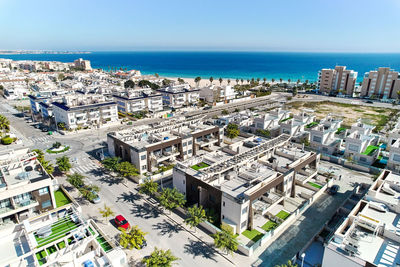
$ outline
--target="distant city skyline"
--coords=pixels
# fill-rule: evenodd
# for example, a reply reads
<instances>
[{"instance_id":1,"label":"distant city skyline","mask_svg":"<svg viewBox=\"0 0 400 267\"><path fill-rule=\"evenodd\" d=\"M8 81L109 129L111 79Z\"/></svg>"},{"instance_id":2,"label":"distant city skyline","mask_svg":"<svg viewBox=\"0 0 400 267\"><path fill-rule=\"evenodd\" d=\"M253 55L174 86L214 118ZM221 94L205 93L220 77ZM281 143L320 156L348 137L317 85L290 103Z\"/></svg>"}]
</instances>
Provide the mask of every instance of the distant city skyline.
<instances>
[{"instance_id":1,"label":"distant city skyline","mask_svg":"<svg viewBox=\"0 0 400 267\"><path fill-rule=\"evenodd\" d=\"M256 0L246 2L235 0L230 1L224 0L215 1L207 0L196 2L179 0L167 1L158 0L150 1L127 1L117 0L112 2L103 0L97 1L22 1L0 0L0 22L3 26L1 30L0 50L20 50L117 51L261 51L302 52L360 52L381 53L400 52L400 35L396 34L400 26L398 14L400 10L400 0L364 1L358 0L352 1L284 0L279 2Z\"/></svg>"}]
</instances>

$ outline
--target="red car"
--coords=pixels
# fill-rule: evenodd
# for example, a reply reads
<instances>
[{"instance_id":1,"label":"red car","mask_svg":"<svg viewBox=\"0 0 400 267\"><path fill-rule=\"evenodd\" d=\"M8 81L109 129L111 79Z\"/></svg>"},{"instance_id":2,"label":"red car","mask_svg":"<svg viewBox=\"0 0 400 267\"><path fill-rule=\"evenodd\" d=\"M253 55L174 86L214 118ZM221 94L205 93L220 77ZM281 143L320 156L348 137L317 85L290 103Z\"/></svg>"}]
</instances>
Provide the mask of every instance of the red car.
<instances>
[{"instance_id":1,"label":"red car","mask_svg":"<svg viewBox=\"0 0 400 267\"><path fill-rule=\"evenodd\" d=\"M116 216L114 220L118 228L120 227L126 229L126 230L130 228L130 224L128 222L122 215L117 215L119 216Z\"/></svg>"}]
</instances>

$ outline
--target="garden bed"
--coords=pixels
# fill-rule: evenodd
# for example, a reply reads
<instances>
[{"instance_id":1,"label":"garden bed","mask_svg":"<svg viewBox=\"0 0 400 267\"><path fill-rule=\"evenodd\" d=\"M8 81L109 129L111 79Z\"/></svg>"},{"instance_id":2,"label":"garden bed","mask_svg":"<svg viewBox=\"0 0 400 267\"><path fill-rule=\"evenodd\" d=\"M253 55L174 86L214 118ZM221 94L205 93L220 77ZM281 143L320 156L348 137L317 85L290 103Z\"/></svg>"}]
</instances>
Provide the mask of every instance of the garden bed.
<instances>
[{"instance_id":1,"label":"garden bed","mask_svg":"<svg viewBox=\"0 0 400 267\"><path fill-rule=\"evenodd\" d=\"M252 230L244 230L246 231L242 232L242 235L246 237L254 242L256 242L263 237L264 234L263 234L258 231L254 229Z\"/></svg>"},{"instance_id":2,"label":"garden bed","mask_svg":"<svg viewBox=\"0 0 400 267\"><path fill-rule=\"evenodd\" d=\"M378 148L379 150L379 147L370 145L370 147L369 145L363 153L361 153L361 154L369 156L373 154Z\"/></svg>"},{"instance_id":3,"label":"garden bed","mask_svg":"<svg viewBox=\"0 0 400 267\"><path fill-rule=\"evenodd\" d=\"M59 189L54 192L54 194L57 208L68 204L72 202L67 196L61 189Z\"/></svg>"},{"instance_id":4,"label":"garden bed","mask_svg":"<svg viewBox=\"0 0 400 267\"><path fill-rule=\"evenodd\" d=\"M201 162L195 165L191 166L191 168L197 171L204 168L209 167L210 165L204 162Z\"/></svg>"},{"instance_id":5,"label":"garden bed","mask_svg":"<svg viewBox=\"0 0 400 267\"><path fill-rule=\"evenodd\" d=\"M46 150L47 153L52 154L56 154L65 152L69 150L71 148L68 146L62 146L59 148L51 148Z\"/></svg>"},{"instance_id":6,"label":"garden bed","mask_svg":"<svg viewBox=\"0 0 400 267\"><path fill-rule=\"evenodd\" d=\"M311 182L307 182L308 185L309 183L309 185L318 189L321 189L323 187L321 185Z\"/></svg>"},{"instance_id":7,"label":"garden bed","mask_svg":"<svg viewBox=\"0 0 400 267\"><path fill-rule=\"evenodd\" d=\"M278 224L272 221L268 221L268 222L264 224L261 228L267 232L268 232L278 227Z\"/></svg>"},{"instance_id":8,"label":"garden bed","mask_svg":"<svg viewBox=\"0 0 400 267\"><path fill-rule=\"evenodd\" d=\"M283 220L286 220L290 215L289 213L283 210L282 210L277 214L275 216Z\"/></svg>"}]
</instances>

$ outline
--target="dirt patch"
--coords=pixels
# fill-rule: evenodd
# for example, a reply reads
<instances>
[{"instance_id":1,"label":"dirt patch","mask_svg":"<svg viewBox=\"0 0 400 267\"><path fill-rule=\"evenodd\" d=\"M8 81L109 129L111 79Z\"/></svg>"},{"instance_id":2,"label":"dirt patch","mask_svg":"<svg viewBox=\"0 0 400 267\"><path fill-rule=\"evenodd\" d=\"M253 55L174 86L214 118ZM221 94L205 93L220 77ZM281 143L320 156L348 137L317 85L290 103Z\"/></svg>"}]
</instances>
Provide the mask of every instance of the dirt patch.
<instances>
[{"instance_id":1,"label":"dirt patch","mask_svg":"<svg viewBox=\"0 0 400 267\"><path fill-rule=\"evenodd\" d=\"M292 113L297 114L303 109L312 109L315 111L315 115L318 120L320 120L324 118L330 113L343 118L343 125L350 126L355 123L360 117L364 123L374 125L379 125L382 120L386 120L389 115L394 109L384 108L386 109L367 106L363 106L350 104L338 103L326 101L316 102L309 102L298 101L287 104L287 107Z\"/></svg>"}]
</instances>

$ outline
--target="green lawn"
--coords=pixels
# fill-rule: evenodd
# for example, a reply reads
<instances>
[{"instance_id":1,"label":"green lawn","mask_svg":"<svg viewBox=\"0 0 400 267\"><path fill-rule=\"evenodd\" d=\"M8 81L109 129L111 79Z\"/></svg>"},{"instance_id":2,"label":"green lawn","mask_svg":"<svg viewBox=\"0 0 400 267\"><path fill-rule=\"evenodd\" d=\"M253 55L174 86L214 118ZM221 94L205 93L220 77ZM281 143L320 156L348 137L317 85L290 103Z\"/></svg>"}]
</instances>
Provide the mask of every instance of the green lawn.
<instances>
[{"instance_id":1,"label":"green lawn","mask_svg":"<svg viewBox=\"0 0 400 267\"><path fill-rule=\"evenodd\" d=\"M264 224L261 228L267 232L272 230L275 229L278 225L278 224L272 221L268 221L268 222Z\"/></svg>"},{"instance_id":2,"label":"green lawn","mask_svg":"<svg viewBox=\"0 0 400 267\"><path fill-rule=\"evenodd\" d=\"M61 189L59 189L54 192L56 203L57 208L65 205L71 203L71 201L65 194Z\"/></svg>"},{"instance_id":3,"label":"green lawn","mask_svg":"<svg viewBox=\"0 0 400 267\"><path fill-rule=\"evenodd\" d=\"M53 233L49 236L44 238L39 238L35 232L35 238L38 244L38 248L46 245L58 239L62 238L68 233L74 229L76 229L77 225L68 217L66 218L60 219L60 220L53 224L51 228L52 232Z\"/></svg>"},{"instance_id":4,"label":"green lawn","mask_svg":"<svg viewBox=\"0 0 400 267\"><path fill-rule=\"evenodd\" d=\"M58 243L57 242L57 246L60 251L62 249L65 248L65 242L63 241Z\"/></svg>"},{"instance_id":5,"label":"green lawn","mask_svg":"<svg viewBox=\"0 0 400 267\"><path fill-rule=\"evenodd\" d=\"M368 146L364 152L360 154L367 155L368 155L368 156L375 152L378 148L379 150L379 147L378 146L374 146L370 145L371 146Z\"/></svg>"},{"instance_id":6,"label":"green lawn","mask_svg":"<svg viewBox=\"0 0 400 267\"><path fill-rule=\"evenodd\" d=\"M90 227L89 228L90 233L94 236L96 234L94 230Z\"/></svg>"},{"instance_id":7,"label":"green lawn","mask_svg":"<svg viewBox=\"0 0 400 267\"><path fill-rule=\"evenodd\" d=\"M202 162L200 163L199 163L190 167L195 170L196 170L196 171L210 166L209 164Z\"/></svg>"},{"instance_id":8,"label":"green lawn","mask_svg":"<svg viewBox=\"0 0 400 267\"><path fill-rule=\"evenodd\" d=\"M254 229L253 230L249 231L251 230L246 230L243 232L242 233L244 236L248 238L254 242L258 242L257 241L262 238L263 234L258 231Z\"/></svg>"},{"instance_id":9,"label":"green lawn","mask_svg":"<svg viewBox=\"0 0 400 267\"><path fill-rule=\"evenodd\" d=\"M311 182L307 182L308 184L318 189L321 189L323 187L321 185Z\"/></svg>"},{"instance_id":10,"label":"green lawn","mask_svg":"<svg viewBox=\"0 0 400 267\"><path fill-rule=\"evenodd\" d=\"M96 239L97 241L101 246L104 250L106 252L107 252L112 249L111 245L106 241L104 237L100 235L100 237L99 235Z\"/></svg>"},{"instance_id":11,"label":"green lawn","mask_svg":"<svg viewBox=\"0 0 400 267\"><path fill-rule=\"evenodd\" d=\"M286 118L281 120L280 122L284 122L293 118L294 117L289 116L291 117Z\"/></svg>"},{"instance_id":12,"label":"green lawn","mask_svg":"<svg viewBox=\"0 0 400 267\"><path fill-rule=\"evenodd\" d=\"M308 124L304 127L308 128L311 128L319 124L318 122L312 122Z\"/></svg>"},{"instance_id":13,"label":"green lawn","mask_svg":"<svg viewBox=\"0 0 400 267\"><path fill-rule=\"evenodd\" d=\"M46 262L45 259L45 258L47 255L45 251L46 250L42 250L42 251L36 253L36 256L38 260L40 265L42 265Z\"/></svg>"},{"instance_id":14,"label":"green lawn","mask_svg":"<svg viewBox=\"0 0 400 267\"><path fill-rule=\"evenodd\" d=\"M347 129L343 127L341 127L337 129L336 134L339 134L345 131Z\"/></svg>"},{"instance_id":15,"label":"green lawn","mask_svg":"<svg viewBox=\"0 0 400 267\"><path fill-rule=\"evenodd\" d=\"M283 219L281 220L286 220L286 218L290 216L290 214L283 210L281 210L277 215L276 213L276 217Z\"/></svg>"},{"instance_id":16,"label":"green lawn","mask_svg":"<svg viewBox=\"0 0 400 267\"><path fill-rule=\"evenodd\" d=\"M47 254L49 255L57 251L56 247L54 245L52 246L47 248L46 251L47 249Z\"/></svg>"}]
</instances>

